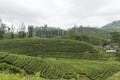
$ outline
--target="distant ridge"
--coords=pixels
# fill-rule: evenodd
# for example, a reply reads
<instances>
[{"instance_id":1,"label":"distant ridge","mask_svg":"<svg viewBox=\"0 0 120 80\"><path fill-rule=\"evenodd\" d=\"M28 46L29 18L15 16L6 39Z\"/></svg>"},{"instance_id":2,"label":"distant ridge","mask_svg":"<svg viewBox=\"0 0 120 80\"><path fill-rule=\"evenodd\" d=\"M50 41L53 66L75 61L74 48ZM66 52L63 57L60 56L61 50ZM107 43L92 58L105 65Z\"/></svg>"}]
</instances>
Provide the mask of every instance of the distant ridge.
<instances>
[{"instance_id":1,"label":"distant ridge","mask_svg":"<svg viewBox=\"0 0 120 80\"><path fill-rule=\"evenodd\" d=\"M116 20L118 21L114 21L110 23L109 23L102 27L102 29L109 31L120 31L120 20Z\"/></svg>"}]
</instances>

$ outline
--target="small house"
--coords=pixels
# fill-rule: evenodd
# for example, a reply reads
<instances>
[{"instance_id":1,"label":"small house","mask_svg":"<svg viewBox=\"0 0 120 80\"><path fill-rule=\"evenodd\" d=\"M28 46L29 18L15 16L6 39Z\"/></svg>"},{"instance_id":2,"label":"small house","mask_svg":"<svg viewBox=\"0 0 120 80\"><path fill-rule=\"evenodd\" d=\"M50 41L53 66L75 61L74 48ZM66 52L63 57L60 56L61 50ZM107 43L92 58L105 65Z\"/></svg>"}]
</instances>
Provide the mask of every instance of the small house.
<instances>
[{"instance_id":1,"label":"small house","mask_svg":"<svg viewBox=\"0 0 120 80\"><path fill-rule=\"evenodd\" d=\"M107 53L116 53L116 49L112 50L113 49L110 50L106 50Z\"/></svg>"},{"instance_id":2,"label":"small house","mask_svg":"<svg viewBox=\"0 0 120 80\"><path fill-rule=\"evenodd\" d=\"M111 43L111 45L105 45L104 48L105 52L106 50L106 53L116 53L119 47L117 43Z\"/></svg>"}]
</instances>

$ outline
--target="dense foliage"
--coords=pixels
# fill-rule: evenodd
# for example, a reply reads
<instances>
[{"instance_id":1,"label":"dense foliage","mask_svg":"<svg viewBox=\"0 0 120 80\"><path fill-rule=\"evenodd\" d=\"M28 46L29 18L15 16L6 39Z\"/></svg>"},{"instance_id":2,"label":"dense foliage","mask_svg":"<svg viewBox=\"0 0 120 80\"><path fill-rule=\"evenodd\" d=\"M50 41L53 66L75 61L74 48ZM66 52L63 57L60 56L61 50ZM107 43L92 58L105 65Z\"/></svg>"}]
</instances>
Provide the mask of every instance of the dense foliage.
<instances>
[{"instance_id":1,"label":"dense foliage","mask_svg":"<svg viewBox=\"0 0 120 80\"><path fill-rule=\"evenodd\" d=\"M36 56L51 57L56 57L60 58L58 57L73 58L97 58L97 57L99 53L99 52L98 48L94 46L87 43L74 40L64 39L48 39L32 38L30 39L28 38L24 39L18 39L8 40L0 41L0 51L2 51L14 53L24 54L27 55Z\"/></svg>"},{"instance_id":2,"label":"dense foliage","mask_svg":"<svg viewBox=\"0 0 120 80\"><path fill-rule=\"evenodd\" d=\"M80 28L72 28L72 29L70 29L67 31L67 35L66 38L69 38L69 39L74 39L74 40L83 41L89 43L89 44L97 45L97 46L101 46L108 43L107 37L106 38L104 38L100 36L97 34L97 31L99 33L99 29L97 30L97 29L95 29L96 30L96 32L92 32L92 29L94 31L94 28L93 29L92 28L90 28L90 31L89 31L89 28L86 27L86 28L83 28L83 30L86 29L86 33L84 33L82 31L81 32L79 31ZM95 35L91 34L91 32L94 33ZM89 34L88 32L90 32ZM87 30L88 29L88 31ZM81 27L82 28L82 27ZM107 34L107 33L106 33ZM96 36L95 36L96 35ZM107 35L106 35L107 36ZM62 37L63 38L63 37Z\"/></svg>"},{"instance_id":3,"label":"dense foliage","mask_svg":"<svg viewBox=\"0 0 120 80\"><path fill-rule=\"evenodd\" d=\"M109 43L108 40L98 37L93 36L81 35L81 41L84 41L89 43L90 44L101 46L105 44ZM78 38L78 40L79 40L79 39Z\"/></svg>"},{"instance_id":4,"label":"dense foliage","mask_svg":"<svg viewBox=\"0 0 120 80\"><path fill-rule=\"evenodd\" d=\"M20 69L12 65L4 63L0 63L0 71L6 71L12 73L20 73L21 72Z\"/></svg>"},{"instance_id":5,"label":"dense foliage","mask_svg":"<svg viewBox=\"0 0 120 80\"><path fill-rule=\"evenodd\" d=\"M47 25L43 25L45 26L38 27L37 26L34 30L37 37L44 37L49 38L59 36L65 36L66 35L66 31L62 29L59 28L49 27Z\"/></svg>"},{"instance_id":6,"label":"dense foliage","mask_svg":"<svg viewBox=\"0 0 120 80\"><path fill-rule=\"evenodd\" d=\"M0 55L0 62L7 62L5 63L10 64L25 70L27 73L32 74L39 72L40 72L41 75L40 76L45 78L56 79L67 78L76 77L73 75L77 75L73 73L77 72L76 71L76 69L69 64L62 62L57 63L57 61L47 60L39 58L24 56L22 56L14 54L10 54L1 52Z\"/></svg>"},{"instance_id":7,"label":"dense foliage","mask_svg":"<svg viewBox=\"0 0 120 80\"><path fill-rule=\"evenodd\" d=\"M108 33L105 31L101 29L89 27L85 27L81 26L79 27L75 27L76 30L82 35L86 35L98 37L103 38L104 36L104 38L108 37Z\"/></svg>"},{"instance_id":8,"label":"dense foliage","mask_svg":"<svg viewBox=\"0 0 120 80\"><path fill-rule=\"evenodd\" d=\"M20 74L10 74L5 72L1 72L3 73L0 73L0 79L3 80L47 80L42 78L41 78L38 76L24 76Z\"/></svg>"},{"instance_id":9,"label":"dense foliage","mask_svg":"<svg viewBox=\"0 0 120 80\"><path fill-rule=\"evenodd\" d=\"M120 71L120 67L119 69L120 63L116 61L105 61L89 60L91 61L86 60L82 60L66 59L61 59L57 60L53 58L45 58L43 59L39 57L39 58L21 55L11 54L3 52L0 52L0 61L6 63L10 65L12 65L21 69L24 69L27 73L28 74L34 74L39 72L40 73L40 77L48 79L48 78L51 79L70 79L74 78L75 80L79 80L83 78L85 79L98 80L105 80L106 78L111 76L112 74L117 72Z\"/></svg>"}]
</instances>

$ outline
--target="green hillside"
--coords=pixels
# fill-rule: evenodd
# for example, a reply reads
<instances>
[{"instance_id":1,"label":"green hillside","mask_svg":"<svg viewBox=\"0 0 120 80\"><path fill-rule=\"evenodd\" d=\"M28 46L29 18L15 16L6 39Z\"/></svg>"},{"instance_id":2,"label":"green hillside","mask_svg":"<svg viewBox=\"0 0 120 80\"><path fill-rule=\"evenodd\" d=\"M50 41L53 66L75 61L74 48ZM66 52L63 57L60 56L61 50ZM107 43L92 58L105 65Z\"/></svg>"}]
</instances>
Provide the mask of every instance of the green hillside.
<instances>
[{"instance_id":1,"label":"green hillside","mask_svg":"<svg viewBox=\"0 0 120 80\"><path fill-rule=\"evenodd\" d=\"M111 31L109 32L114 31L120 31L120 20L116 21L114 21L110 23L107 24L100 29L102 29L107 31Z\"/></svg>"},{"instance_id":2,"label":"green hillside","mask_svg":"<svg viewBox=\"0 0 120 80\"><path fill-rule=\"evenodd\" d=\"M50 57L59 57L74 58L90 58L92 57L97 58L97 57L99 53L99 52L98 48L94 46L87 43L74 40L64 39L47 39L33 38L29 39L31 38L24 38L26 39L21 39L5 40L1 40L0 43L0 51L15 53L27 55L34 56Z\"/></svg>"},{"instance_id":3,"label":"green hillside","mask_svg":"<svg viewBox=\"0 0 120 80\"><path fill-rule=\"evenodd\" d=\"M98 37L92 36L82 35L80 36L81 40L82 41L86 42L90 44L100 46L106 43L108 43L107 39L105 38ZM76 38L76 40L77 40L77 39ZM78 38L78 40L79 40L79 39Z\"/></svg>"},{"instance_id":4,"label":"green hillside","mask_svg":"<svg viewBox=\"0 0 120 80\"><path fill-rule=\"evenodd\" d=\"M16 66L17 67L25 70L27 73L32 74L39 72L40 72L40 76L44 78L57 79L66 78L70 77L68 75L70 74L72 76L76 74L74 74L77 70L73 67L72 66L72 65L62 62L58 61L60 62L58 62L54 60L55 61L45 59L32 57L19 55L14 54L10 54L1 52L0 55L0 64L4 62L5 63ZM9 65L7 68L9 69ZM14 68L13 71L15 71Z\"/></svg>"},{"instance_id":5,"label":"green hillside","mask_svg":"<svg viewBox=\"0 0 120 80\"><path fill-rule=\"evenodd\" d=\"M114 61L108 61L92 60L83 60L67 59L61 59L57 60L54 58L45 58L43 59L39 57L33 57L22 55L12 54L10 53L0 52L0 66L3 63L5 63L9 65L13 66L25 71L27 75L31 75L35 74L39 72L40 73L40 77L44 78L48 80L50 79L59 80L67 80L65 79L70 80L68 79L77 80L107 80L105 79L109 77L113 74L116 73L120 70L119 65L120 67L120 62ZM14 72L16 70L14 69L13 69ZM6 71L8 70L3 70ZM1 72L1 68L0 70ZM10 70L12 71L12 69ZM8 67L9 69L9 66Z\"/></svg>"},{"instance_id":6,"label":"green hillside","mask_svg":"<svg viewBox=\"0 0 120 80\"><path fill-rule=\"evenodd\" d=\"M103 30L98 28L88 27L76 27L78 28L74 28L80 33L81 36L81 34L84 35L95 36L96 37L105 38L109 35L108 34L107 32Z\"/></svg>"}]
</instances>

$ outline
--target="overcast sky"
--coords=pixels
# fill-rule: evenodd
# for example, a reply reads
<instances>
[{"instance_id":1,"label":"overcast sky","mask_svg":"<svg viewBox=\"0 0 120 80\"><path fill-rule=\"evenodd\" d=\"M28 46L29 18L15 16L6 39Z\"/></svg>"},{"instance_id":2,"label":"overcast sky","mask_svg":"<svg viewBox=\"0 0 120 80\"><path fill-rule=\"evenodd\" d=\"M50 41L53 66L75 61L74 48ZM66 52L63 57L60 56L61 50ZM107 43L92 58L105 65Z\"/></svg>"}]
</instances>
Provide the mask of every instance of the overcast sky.
<instances>
[{"instance_id":1,"label":"overcast sky","mask_svg":"<svg viewBox=\"0 0 120 80\"><path fill-rule=\"evenodd\" d=\"M10 25L12 23L18 25L23 21L26 25L30 24L37 25L42 25L47 24L51 26L61 27L62 28L66 29L71 27L75 24L80 25L85 25L96 26L100 27L112 21L116 20L120 20L120 0L0 0L0 16L4 22Z\"/></svg>"}]
</instances>

